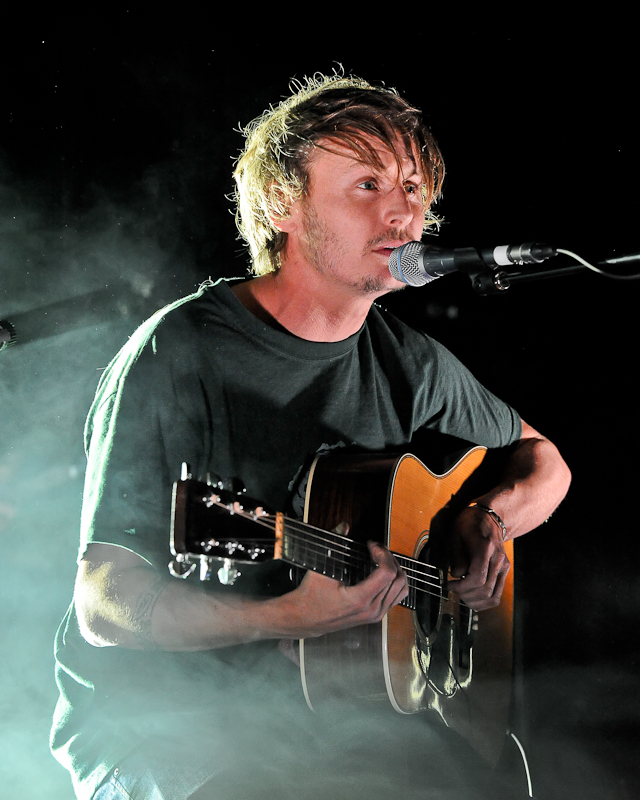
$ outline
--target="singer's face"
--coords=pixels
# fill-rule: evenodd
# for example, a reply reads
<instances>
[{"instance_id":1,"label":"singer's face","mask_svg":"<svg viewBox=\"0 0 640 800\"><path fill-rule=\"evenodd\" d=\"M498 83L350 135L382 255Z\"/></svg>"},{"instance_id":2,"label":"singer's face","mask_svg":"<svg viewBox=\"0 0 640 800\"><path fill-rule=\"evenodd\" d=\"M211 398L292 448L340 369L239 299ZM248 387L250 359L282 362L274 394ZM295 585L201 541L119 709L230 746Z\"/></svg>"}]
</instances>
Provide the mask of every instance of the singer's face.
<instances>
[{"instance_id":1,"label":"singer's face","mask_svg":"<svg viewBox=\"0 0 640 800\"><path fill-rule=\"evenodd\" d=\"M383 169L377 169L356 159L353 151L332 142L328 144L332 152L318 149L312 158L309 168L308 194L292 206L283 266L291 259L298 267L310 268L323 277L331 291L342 290L377 296L402 287L388 272L388 258L392 249L408 241L419 240L423 230L425 211L422 199L422 177L418 159L403 155L399 170L396 156L374 140L371 145L377 148Z\"/></svg>"}]
</instances>

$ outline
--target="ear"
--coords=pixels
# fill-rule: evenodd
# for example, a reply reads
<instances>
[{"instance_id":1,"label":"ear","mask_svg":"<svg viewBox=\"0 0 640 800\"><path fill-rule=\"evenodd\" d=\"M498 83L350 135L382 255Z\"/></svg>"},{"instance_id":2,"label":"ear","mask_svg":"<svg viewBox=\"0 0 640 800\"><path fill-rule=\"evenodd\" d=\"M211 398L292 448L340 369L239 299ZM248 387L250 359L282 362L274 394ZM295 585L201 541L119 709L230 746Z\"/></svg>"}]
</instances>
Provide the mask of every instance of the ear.
<instances>
[{"instance_id":1,"label":"ear","mask_svg":"<svg viewBox=\"0 0 640 800\"><path fill-rule=\"evenodd\" d=\"M280 232L290 234L295 232L299 228L296 217L293 214L287 217L277 218L272 217L271 221L274 227Z\"/></svg>"},{"instance_id":2,"label":"ear","mask_svg":"<svg viewBox=\"0 0 640 800\"><path fill-rule=\"evenodd\" d=\"M275 183L269 186L267 199L268 213L270 221L277 230L284 233L291 233L298 229L300 213L300 205L298 200L293 200L283 192L281 187Z\"/></svg>"}]
</instances>

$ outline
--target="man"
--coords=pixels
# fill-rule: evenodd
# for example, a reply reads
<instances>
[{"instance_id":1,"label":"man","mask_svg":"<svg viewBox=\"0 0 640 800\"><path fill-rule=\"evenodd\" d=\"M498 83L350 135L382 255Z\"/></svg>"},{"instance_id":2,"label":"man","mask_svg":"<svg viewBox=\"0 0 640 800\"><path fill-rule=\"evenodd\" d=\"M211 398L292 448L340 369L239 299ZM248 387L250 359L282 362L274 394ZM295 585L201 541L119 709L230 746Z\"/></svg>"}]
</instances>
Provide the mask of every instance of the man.
<instances>
[{"instance_id":1,"label":"man","mask_svg":"<svg viewBox=\"0 0 640 800\"><path fill-rule=\"evenodd\" d=\"M431 429L492 448L512 447L502 481L459 514L450 532L451 571L459 597L477 611L498 605L509 566L503 543L544 522L568 491L569 472L553 444L521 420L514 410L490 394L441 346L372 306L375 299L400 287L386 267L392 248L420 237L440 186L443 168L438 148L416 110L395 94L354 78L315 78L249 127L247 145L236 169L239 228L250 246L255 277L248 281L210 285L156 314L136 332L102 377L87 426L88 456L78 573L73 602L56 640L60 694L52 736L53 753L71 772L78 797L189 797L316 797L389 797L464 796L465 784L441 755L451 749L419 714L409 719L364 711L365 729L351 730L358 720L318 719L304 707L292 663L277 644L377 622L407 596L407 578L390 552L378 544L368 544L375 570L353 587L309 571L297 586L276 561L227 587L174 580L168 573L170 491L185 460L196 474L241 478L250 494L276 509L296 508L310 459L319 451L354 445L365 451L403 451L422 430ZM482 796L484 778L479 767L470 778L470 796ZM396 776L396 765L410 752L416 754L406 774Z\"/></svg>"}]
</instances>

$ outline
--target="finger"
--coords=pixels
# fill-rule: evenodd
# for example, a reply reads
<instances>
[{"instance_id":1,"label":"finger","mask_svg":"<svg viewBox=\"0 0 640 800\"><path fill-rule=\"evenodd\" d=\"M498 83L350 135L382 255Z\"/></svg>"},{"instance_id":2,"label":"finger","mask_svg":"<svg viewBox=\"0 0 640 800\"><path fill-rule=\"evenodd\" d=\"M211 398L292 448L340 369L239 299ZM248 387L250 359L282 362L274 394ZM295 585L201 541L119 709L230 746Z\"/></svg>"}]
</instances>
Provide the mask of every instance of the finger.
<instances>
[{"instance_id":1,"label":"finger","mask_svg":"<svg viewBox=\"0 0 640 800\"><path fill-rule=\"evenodd\" d=\"M510 563L504 550L496 550L491 557L489 568L485 584L485 591L489 597L497 595L498 603L500 598L506 577L510 568Z\"/></svg>"},{"instance_id":2,"label":"finger","mask_svg":"<svg viewBox=\"0 0 640 800\"><path fill-rule=\"evenodd\" d=\"M504 589L506 582L506 580L510 567L508 564L508 568L504 570L500 573L496 582L492 598L499 603L501 599Z\"/></svg>"},{"instance_id":3,"label":"finger","mask_svg":"<svg viewBox=\"0 0 640 800\"><path fill-rule=\"evenodd\" d=\"M407 576L402 572L394 581L387 595L388 603L388 610L401 602L409 595L409 589Z\"/></svg>"},{"instance_id":4,"label":"finger","mask_svg":"<svg viewBox=\"0 0 640 800\"><path fill-rule=\"evenodd\" d=\"M488 578L490 565L490 557L488 553L484 551L481 554L475 553L465 572L458 570L458 575L451 571L451 575L458 580L448 582L456 586L455 591L468 591L485 586Z\"/></svg>"},{"instance_id":5,"label":"finger","mask_svg":"<svg viewBox=\"0 0 640 800\"><path fill-rule=\"evenodd\" d=\"M450 565L449 570L453 577L460 578L468 574L470 567L470 560L468 554L465 554L458 536L453 536L451 540L451 549L449 557L449 561Z\"/></svg>"},{"instance_id":6,"label":"finger","mask_svg":"<svg viewBox=\"0 0 640 800\"><path fill-rule=\"evenodd\" d=\"M462 596L464 596L474 593L474 596L484 595L489 596L493 593L503 562L502 558L492 558L485 560L472 562L468 573L457 580L447 582L448 588L452 589Z\"/></svg>"},{"instance_id":7,"label":"finger","mask_svg":"<svg viewBox=\"0 0 640 800\"><path fill-rule=\"evenodd\" d=\"M465 603L475 610L481 611L499 605L502 595L510 566L508 560L496 577L495 581L487 582L481 586L464 586L462 581L450 582L449 588L456 592Z\"/></svg>"},{"instance_id":8,"label":"finger","mask_svg":"<svg viewBox=\"0 0 640 800\"><path fill-rule=\"evenodd\" d=\"M380 573L384 575L389 572L396 574L400 573L401 569L393 555L387 548L377 543L370 541L367 544L371 558L378 569L374 570L372 574L376 574Z\"/></svg>"},{"instance_id":9,"label":"finger","mask_svg":"<svg viewBox=\"0 0 640 800\"><path fill-rule=\"evenodd\" d=\"M408 588L405 576L399 575L384 589L377 594L372 600L372 607L376 607L376 617L374 621L378 621L394 607L400 603L408 594Z\"/></svg>"},{"instance_id":10,"label":"finger","mask_svg":"<svg viewBox=\"0 0 640 800\"><path fill-rule=\"evenodd\" d=\"M393 554L385 547L369 541L368 545L371 556L377 568L372 574L380 576L381 583L384 580L389 581L395 578L399 578L404 584L406 581L406 576Z\"/></svg>"},{"instance_id":11,"label":"finger","mask_svg":"<svg viewBox=\"0 0 640 800\"><path fill-rule=\"evenodd\" d=\"M389 549L374 541L370 540L367 543L368 550L374 562L378 565L379 561L384 561L389 562L394 559Z\"/></svg>"},{"instance_id":12,"label":"finger","mask_svg":"<svg viewBox=\"0 0 640 800\"><path fill-rule=\"evenodd\" d=\"M408 592L408 583L406 575L391 552L386 548L374 542L368 542L368 547L372 558L378 567L368 577L364 583L369 582L369 588L377 592L371 598L380 604L380 608L384 609L384 613L407 596Z\"/></svg>"},{"instance_id":13,"label":"finger","mask_svg":"<svg viewBox=\"0 0 640 800\"><path fill-rule=\"evenodd\" d=\"M465 581L464 586L470 588L474 586L481 587L489 587L492 591L500 573L504 568L508 572L510 565L507 555L502 545L497 546L489 540L482 540L485 545L474 552L467 572L460 579Z\"/></svg>"}]
</instances>

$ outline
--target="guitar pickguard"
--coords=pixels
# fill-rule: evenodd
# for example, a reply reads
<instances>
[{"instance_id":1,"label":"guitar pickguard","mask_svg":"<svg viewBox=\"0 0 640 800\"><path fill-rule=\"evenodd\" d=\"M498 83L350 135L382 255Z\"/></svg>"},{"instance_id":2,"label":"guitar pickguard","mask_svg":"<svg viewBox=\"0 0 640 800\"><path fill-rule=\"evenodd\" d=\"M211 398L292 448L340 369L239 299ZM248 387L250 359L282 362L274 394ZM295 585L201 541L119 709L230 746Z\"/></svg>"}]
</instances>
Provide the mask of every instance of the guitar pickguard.
<instances>
[{"instance_id":1,"label":"guitar pickguard","mask_svg":"<svg viewBox=\"0 0 640 800\"><path fill-rule=\"evenodd\" d=\"M440 591L436 594L424 592L417 595L413 610L413 621L415 632L415 643L417 660L430 690L440 697L452 697L459 690L469 685L472 675L473 619L477 620L477 615L456 597L454 600L440 585ZM419 548L416 557L420 562L431 563L428 537L422 536L419 542Z\"/></svg>"}]
</instances>

